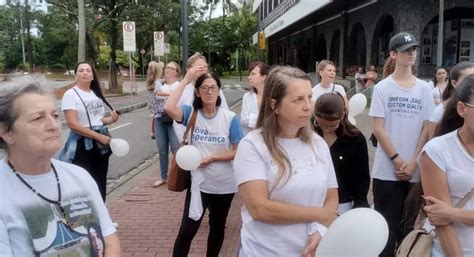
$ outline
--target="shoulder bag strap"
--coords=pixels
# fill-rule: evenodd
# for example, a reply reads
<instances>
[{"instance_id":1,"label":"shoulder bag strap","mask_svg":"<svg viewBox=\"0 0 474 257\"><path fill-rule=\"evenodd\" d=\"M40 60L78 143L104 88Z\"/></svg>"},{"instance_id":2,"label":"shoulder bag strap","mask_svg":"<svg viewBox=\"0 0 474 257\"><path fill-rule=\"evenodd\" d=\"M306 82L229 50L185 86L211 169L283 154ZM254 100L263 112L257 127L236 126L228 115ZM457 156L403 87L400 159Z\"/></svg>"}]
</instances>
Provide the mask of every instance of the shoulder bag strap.
<instances>
[{"instance_id":1,"label":"shoulder bag strap","mask_svg":"<svg viewBox=\"0 0 474 257\"><path fill-rule=\"evenodd\" d=\"M80 99L85 109L87 117L89 124L90 127L88 128L92 129L92 127L90 117L86 106L82 98L75 88L73 88L73 89L77 95Z\"/></svg>"},{"instance_id":2,"label":"shoulder bag strap","mask_svg":"<svg viewBox=\"0 0 474 257\"><path fill-rule=\"evenodd\" d=\"M187 139L187 134L188 136L189 131L191 131L191 144L192 142L192 138L195 125L198 111L193 108L193 111L190 119L188 124L187 125L185 132L183 136L183 143L186 143Z\"/></svg>"},{"instance_id":3,"label":"shoulder bag strap","mask_svg":"<svg viewBox=\"0 0 474 257\"><path fill-rule=\"evenodd\" d=\"M474 196L474 188L470 188L472 189L455 205L456 208L463 208L466 203Z\"/></svg>"},{"instance_id":4,"label":"shoulder bag strap","mask_svg":"<svg viewBox=\"0 0 474 257\"><path fill-rule=\"evenodd\" d=\"M331 93L334 93L335 91L335 85L333 82Z\"/></svg>"}]
</instances>

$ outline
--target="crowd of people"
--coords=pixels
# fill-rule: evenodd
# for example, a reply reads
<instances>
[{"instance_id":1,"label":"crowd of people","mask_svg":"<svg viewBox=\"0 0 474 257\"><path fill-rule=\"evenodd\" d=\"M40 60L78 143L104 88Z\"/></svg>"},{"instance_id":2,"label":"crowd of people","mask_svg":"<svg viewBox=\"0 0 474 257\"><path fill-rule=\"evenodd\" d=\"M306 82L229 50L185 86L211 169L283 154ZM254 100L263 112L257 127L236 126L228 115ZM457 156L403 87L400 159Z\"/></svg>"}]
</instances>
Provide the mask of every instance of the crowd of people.
<instances>
[{"instance_id":1,"label":"crowd of people","mask_svg":"<svg viewBox=\"0 0 474 257\"><path fill-rule=\"evenodd\" d=\"M411 34L403 32L392 37L382 79L376 85L377 71L375 65L364 75L360 68L355 77L357 92L373 86L369 116L373 118L373 134L378 142L370 174L367 140L360 130L348 120L349 102L344 87L335 83L336 63L322 59L316 70L321 82L313 86L309 75L297 68L286 66L271 66L259 61L249 64L249 90L243 97L241 115L229 110L219 77L210 72L205 56L197 53L188 58L184 77L180 80L180 69L177 63L149 62L148 67L147 89L149 93L149 109L153 114L151 137L156 140L160 160L160 179L152 185L158 187L168 182L169 153L176 154L182 140L197 148L203 158L198 168L191 171L191 182L186 194L180 228L173 247L173 256L186 257L205 214L209 211L209 231L206 257L219 256L225 236L226 221L236 192L243 201L240 246L237 255L241 257L294 256L312 257L328 227L338 216L354 208L371 207L367 198L372 180L373 208L384 216L389 226L388 241L380 256L393 256L397 246L408 232L413 229L417 214L422 209L428 218L424 227L434 227L437 235L432 250L432 256L474 257L474 200L469 198L463 207L454 207L474 186L474 63L462 62L449 69L442 67L436 69L432 83L414 77L412 68L416 61L419 44ZM120 244L116 229L104 204L111 138L106 126L118 121L120 114L107 101L100 88L94 68L88 62L76 65L76 84L64 94L61 105L70 133L64 147L61 141L59 114L50 95L37 83L4 86L0 91L0 145L7 157L0 162L0 256L25 256L89 251L89 256L121 256ZM51 240L58 229L62 229L63 237ZM421 185L422 195L412 194L417 185ZM62 147L59 161L52 157ZM409 204L422 199L422 206ZM106 105L110 110L110 115L104 116ZM183 133L189 126L191 134Z\"/></svg>"}]
</instances>

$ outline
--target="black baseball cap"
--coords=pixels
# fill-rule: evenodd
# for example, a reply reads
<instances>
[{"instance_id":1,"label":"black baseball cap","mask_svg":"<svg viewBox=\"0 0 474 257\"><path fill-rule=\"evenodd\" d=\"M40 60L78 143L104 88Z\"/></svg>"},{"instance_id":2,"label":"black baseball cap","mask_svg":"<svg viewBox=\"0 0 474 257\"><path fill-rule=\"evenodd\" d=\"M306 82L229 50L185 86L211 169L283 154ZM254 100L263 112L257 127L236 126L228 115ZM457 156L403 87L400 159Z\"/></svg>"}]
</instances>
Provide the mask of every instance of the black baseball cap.
<instances>
[{"instance_id":1,"label":"black baseball cap","mask_svg":"<svg viewBox=\"0 0 474 257\"><path fill-rule=\"evenodd\" d=\"M389 44L389 51L404 51L414 46L416 47L420 47L419 43L418 43L413 35L407 32L400 32L391 38Z\"/></svg>"}]
</instances>

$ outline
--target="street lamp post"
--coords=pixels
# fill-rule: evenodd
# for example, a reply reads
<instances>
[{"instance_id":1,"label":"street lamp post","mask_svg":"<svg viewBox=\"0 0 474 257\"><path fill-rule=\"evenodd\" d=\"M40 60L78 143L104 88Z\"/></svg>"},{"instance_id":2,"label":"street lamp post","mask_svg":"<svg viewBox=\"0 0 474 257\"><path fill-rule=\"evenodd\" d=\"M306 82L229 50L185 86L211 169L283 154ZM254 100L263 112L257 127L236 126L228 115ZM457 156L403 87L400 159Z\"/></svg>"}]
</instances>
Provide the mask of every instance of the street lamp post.
<instances>
[{"instance_id":1,"label":"street lamp post","mask_svg":"<svg viewBox=\"0 0 474 257\"><path fill-rule=\"evenodd\" d=\"M188 56L188 22L187 17L188 13L187 8L187 0L181 0L181 15L182 35L182 43L183 47L182 62L182 70L184 73L185 69Z\"/></svg>"}]
</instances>

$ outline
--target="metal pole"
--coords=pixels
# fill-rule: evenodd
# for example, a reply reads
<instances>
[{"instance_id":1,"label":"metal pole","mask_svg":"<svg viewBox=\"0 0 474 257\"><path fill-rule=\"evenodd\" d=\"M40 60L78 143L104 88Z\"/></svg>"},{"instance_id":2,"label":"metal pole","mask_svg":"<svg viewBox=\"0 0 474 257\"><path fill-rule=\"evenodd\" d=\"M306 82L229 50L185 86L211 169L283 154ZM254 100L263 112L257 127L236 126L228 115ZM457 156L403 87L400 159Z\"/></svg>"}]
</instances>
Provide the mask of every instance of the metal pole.
<instances>
[{"instance_id":1,"label":"metal pole","mask_svg":"<svg viewBox=\"0 0 474 257\"><path fill-rule=\"evenodd\" d=\"M443 60L443 51L444 37L443 39L444 31L444 0L439 0L439 21L438 25L437 46L437 66L442 66Z\"/></svg>"},{"instance_id":2,"label":"metal pole","mask_svg":"<svg viewBox=\"0 0 474 257\"><path fill-rule=\"evenodd\" d=\"M187 0L181 0L181 15L182 35L182 43L183 47L182 62L182 71L185 72L185 69L188 56L188 19L187 14L188 16L187 5Z\"/></svg>"},{"instance_id":3,"label":"metal pole","mask_svg":"<svg viewBox=\"0 0 474 257\"><path fill-rule=\"evenodd\" d=\"M24 37L23 28L23 24L22 19L23 21L22 14L22 10L21 5L19 5L20 9L19 8L20 14L20 29L22 48L23 65L24 68L26 63L25 52Z\"/></svg>"},{"instance_id":4,"label":"metal pole","mask_svg":"<svg viewBox=\"0 0 474 257\"><path fill-rule=\"evenodd\" d=\"M144 55L142 52L142 66L141 64L142 68L142 78L144 75Z\"/></svg>"},{"instance_id":5,"label":"metal pole","mask_svg":"<svg viewBox=\"0 0 474 257\"><path fill-rule=\"evenodd\" d=\"M133 95L132 77L132 69L131 56L131 52L129 52L129 80L130 84L131 96Z\"/></svg>"}]
</instances>

